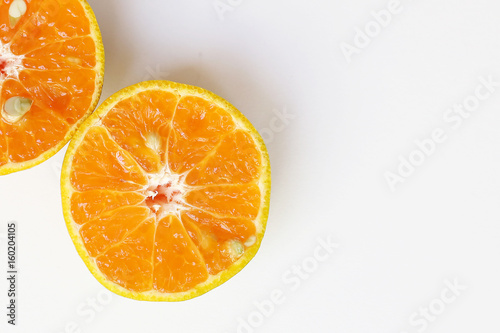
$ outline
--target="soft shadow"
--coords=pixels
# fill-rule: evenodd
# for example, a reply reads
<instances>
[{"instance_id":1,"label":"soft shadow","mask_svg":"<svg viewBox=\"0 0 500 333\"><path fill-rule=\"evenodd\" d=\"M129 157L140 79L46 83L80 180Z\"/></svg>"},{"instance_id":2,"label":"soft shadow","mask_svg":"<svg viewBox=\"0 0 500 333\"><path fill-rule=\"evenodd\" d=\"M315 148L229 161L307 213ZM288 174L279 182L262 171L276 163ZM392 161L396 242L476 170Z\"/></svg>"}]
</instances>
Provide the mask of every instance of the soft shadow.
<instances>
[{"instance_id":1,"label":"soft shadow","mask_svg":"<svg viewBox=\"0 0 500 333\"><path fill-rule=\"evenodd\" d=\"M105 74L102 94L100 103L116 92L124 87L124 83L129 75L126 68L131 68L134 59L134 55L131 51L131 47L122 42L123 40L122 36L126 26L130 24L122 16L114 14L120 11L117 8L119 1L88 0L98 21L102 37L105 51Z\"/></svg>"}]
</instances>

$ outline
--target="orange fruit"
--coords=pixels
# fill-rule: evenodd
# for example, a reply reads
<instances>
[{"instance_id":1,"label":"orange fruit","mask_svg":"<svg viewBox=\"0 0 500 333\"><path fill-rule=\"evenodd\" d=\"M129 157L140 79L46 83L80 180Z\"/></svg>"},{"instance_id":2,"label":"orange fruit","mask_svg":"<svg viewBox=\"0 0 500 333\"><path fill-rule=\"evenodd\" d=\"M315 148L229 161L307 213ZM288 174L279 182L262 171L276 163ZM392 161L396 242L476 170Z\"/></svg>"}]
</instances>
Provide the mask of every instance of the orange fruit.
<instances>
[{"instance_id":1,"label":"orange fruit","mask_svg":"<svg viewBox=\"0 0 500 333\"><path fill-rule=\"evenodd\" d=\"M32 167L50 158L64 146L81 123L96 107L101 93L104 71L104 52L100 33L94 14L85 0L0 0L0 85L1 89L0 132L0 176Z\"/></svg>"},{"instance_id":2,"label":"orange fruit","mask_svg":"<svg viewBox=\"0 0 500 333\"><path fill-rule=\"evenodd\" d=\"M78 253L94 276L108 289L120 295L139 300L162 301L177 301L196 297L223 283L243 268L255 255L262 241L268 214L270 194L270 163L263 140L246 118L225 100L201 88L165 81L148 81L126 88L106 100L80 128L69 145L63 165L61 183L63 210L67 227Z\"/></svg>"}]
</instances>

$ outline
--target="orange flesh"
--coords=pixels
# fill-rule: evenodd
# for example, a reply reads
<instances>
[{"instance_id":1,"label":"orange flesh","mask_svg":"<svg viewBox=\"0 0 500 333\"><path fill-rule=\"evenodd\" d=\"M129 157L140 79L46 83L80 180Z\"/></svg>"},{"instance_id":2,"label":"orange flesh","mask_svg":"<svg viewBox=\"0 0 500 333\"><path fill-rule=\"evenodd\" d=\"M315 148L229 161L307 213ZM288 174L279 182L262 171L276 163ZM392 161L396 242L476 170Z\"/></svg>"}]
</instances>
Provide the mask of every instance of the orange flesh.
<instances>
[{"instance_id":1,"label":"orange flesh","mask_svg":"<svg viewBox=\"0 0 500 333\"><path fill-rule=\"evenodd\" d=\"M75 151L70 172L70 182L74 191L70 198L72 216L83 243L90 257L95 258L98 269L109 280L131 291L140 292L155 291L161 293L175 293L189 290L231 266L253 245L257 232L255 223L261 204L260 184L262 157L255 140L237 125L230 113L211 102L197 96L181 96L175 93L152 89L135 95L119 102L88 130Z\"/></svg>"},{"instance_id":2,"label":"orange flesh","mask_svg":"<svg viewBox=\"0 0 500 333\"><path fill-rule=\"evenodd\" d=\"M12 97L25 97L33 101L31 109L19 120L13 123L0 115L0 166L10 163L21 163L35 159L65 139L66 135L75 124L91 111L98 74L95 69L96 63L96 44L92 36L90 22L80 0L24 0L27 6L27 11L13 27L9 15L9 8L14 0L1 0L0 5L0 82L1 92L0 105L2 110L7 100Z\"/></svg>"}]
</instances>

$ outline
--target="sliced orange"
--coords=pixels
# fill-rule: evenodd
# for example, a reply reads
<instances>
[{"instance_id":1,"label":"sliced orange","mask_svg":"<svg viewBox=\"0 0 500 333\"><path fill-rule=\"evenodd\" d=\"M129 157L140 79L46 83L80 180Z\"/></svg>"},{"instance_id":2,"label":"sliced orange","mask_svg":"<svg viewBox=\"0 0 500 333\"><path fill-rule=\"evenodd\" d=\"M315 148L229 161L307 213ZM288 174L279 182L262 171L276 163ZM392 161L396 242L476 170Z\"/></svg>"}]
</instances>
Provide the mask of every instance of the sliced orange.
<instances>
[{"instance_id":1,"label":"sliced orange","mask_svg":"<svg viewBox=\"0 0 500 333\"><path fill-rule=\"evenodd\" d=\"M161 301L180 301L198 296L220 285L242 269L255 255L262 241L268 214L270 194L270 162L262 138L245 117L225 100L203 89L166 81L148 81L126 88L107 99L81 127L70 144L64 160L61 183L63 208L66 224L77 251L93 275L108 289L120 295L138 300Z\"/></svg>"},{"instance_id":2,"label":"sliced orange","mask_svg":"<svg viewBox=\"0 0 500 333\"><path fill-rule=\"evenodd\" d=\"M32 167L48 159L60 150L68 141L81 123L95 108L99 99L103 82L104 68L104 51L98 26L94 14L85 0L0 0L0 176Z\"/></svg>"}]
</instances>

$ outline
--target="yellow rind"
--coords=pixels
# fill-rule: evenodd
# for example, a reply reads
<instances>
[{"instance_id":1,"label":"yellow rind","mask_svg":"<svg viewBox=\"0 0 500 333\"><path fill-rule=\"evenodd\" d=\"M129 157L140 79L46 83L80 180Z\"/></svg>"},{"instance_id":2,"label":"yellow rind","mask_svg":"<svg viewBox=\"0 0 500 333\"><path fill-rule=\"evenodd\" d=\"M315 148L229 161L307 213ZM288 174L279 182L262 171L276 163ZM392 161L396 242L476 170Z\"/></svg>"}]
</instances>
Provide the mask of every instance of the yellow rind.
<instances>
[{"instance_id":1,"label":"yellow rind","mask_svg":"<svg viewBox=\"0 0 500 333\"><path fill-rule=\"evenodd\" d=\"M105 56L101 33L94 13L92 9L86 0L79 0L83 7L90 22L91 30L91 34L96 45L96 65L95 70L97 75L96 80L96 87L91 104L84 116L75 123L68 131L63 139L53 147L40 155L34 159L28 161L17 163L10 162L0 167L0 176L28 169L38 165L44 162L53 156L63 148L73 136L79 127L96 108L100 98L103 86L105 62Z\"/></svg>"},{"instance_id":2,"label":"yellow rind","mask_svg":"<svg viewBox=\"0 0 500 333\"><path fill-rule=\"evenodd\" d=\"M109 290L121 296L142 301L165 301L174 302L188 300L201 295L221 285L243 269L257 253L265 233L269 210L271 183L271 169L269 157L265 144L261 136L245 116L226 100L208 91L201 88L168 81L145 81L123 89L110 97L85 121L74 136L68 147L63 163L61 179L61 188L63 212L67 228L78 253L90 271L99 282ZM181 94L200 96L220 106L230 113L240 126L247 130L256 142L262 154L263 163L260 184L262 195L261 207L255 223L259 227L255 244L248 248L244 255L228 269L210 278L205 282L186 292L172 293L162 293L154 291L142 292L132 292L108 280L100 271L94 263L94 259L89 256L77 231L74 226L76 225L71 215L71 195L73 191L70 181L70 174L73 156L89 129L100 122L110 109L120 101L146 90L163 89L169 91L176 91Z\"/></svg>"}]
</instances>

